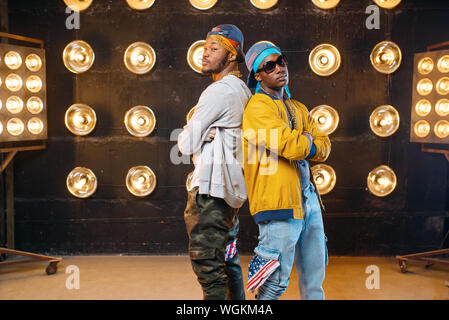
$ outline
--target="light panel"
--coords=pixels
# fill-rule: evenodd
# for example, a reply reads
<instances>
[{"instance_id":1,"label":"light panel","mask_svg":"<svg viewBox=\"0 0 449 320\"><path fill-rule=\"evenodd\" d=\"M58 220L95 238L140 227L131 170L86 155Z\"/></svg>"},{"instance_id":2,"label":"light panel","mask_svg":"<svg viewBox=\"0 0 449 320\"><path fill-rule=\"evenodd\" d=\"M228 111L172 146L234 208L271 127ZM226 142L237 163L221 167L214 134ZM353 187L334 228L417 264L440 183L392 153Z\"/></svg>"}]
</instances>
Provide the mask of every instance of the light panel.
<instances>
[{"instance_id":1,"label":"light panel","mask_svg":"<svg viewBox=\"0 0 449 320\"><path fill-rule=\"evenodd\" d=\"M85 104L74 104L68 108L65 114L65 125L67 129L71 132L76 135L83 136L87 135L93 131L96 125L97 120L95 111L89 106Z\"/></svg>"},{"instance_id":2,"label":"light panel","mask_svg":"<svg viewBox=\"0 0 449 320\"><path fill-rule=\"evenodd\" d=\"M411 112L410 135L410 142L430 143L449 144L449 137L446 132L449 113L449 49L416 53L414 56Z\"/></svg>"},{"instance_id":3,"label":"light panel","mask_svg":"<svg viewBox=\"0 0 449 320\"><path fill-rule=\"evenodd\" d=\"M397 183L396 175L393 170L389 167L385 165L381 165L381 166L374 168L369 174L367 178L367 185L370 192L376 196L380 197L384 197L392 193L396 187Z\"/></svg>"},{"instance_id":4,"label":"light panel","mask_svg":"<svg viewBox=\"0 0 449 320\"><path fill-rule=\"evenodd\" d=\"M0 142L15 142L24 141L43 140L47 139L47 117L46 94L46 72L45 49L6 44L0 44L0 125L1 129L0 136ZM28 130L28 123L32 131Z\"/></svg>"},{"instance_id":5,"label":"light panel","mask_svg":"<svg viewBox=\"0 0 449 320\"><path fill-rule=\"evenodd\" d=\"M341 60L340 54L337 48L330 44L320 44L312 50L309 56L309 64L311 68L314 73L320 76L329 76L334 73L338 70L340 66Z\"/></svg>"},{"instance_id":6,"label":"light panel","mask_svg":"<svg viewBox=\"0 0 449 320\"><path fill-rule=\"evenodd\" d=\"M153 192L156 186L156 177L153 171L149 167L145 166L137 166L131 168L128 172L126 178L126 185L130 193L136 196L141 197L147 196Z\"/></svg>"},{"instance_id":7,"label":"light panel","mask_svg":"<svg viewBox=\"0 0 449 320\"><path fill-rule=\"evenodd\" d=\"M393 106L389 105L384 105L376 108L372 113L369 120L371 129L375 134L381 137L387 137L392 135L398 130L400 121L400 117L398 112Z\"/></svg>"},{"instance_id":8,"label":"light panel","mask_svg":"<svg viewBox=\"0 0 449 320\"><path fill-rule=\"evenodd\" d=\"M63 62L66 68L73 73L77 74L86 72L91 68L95 60L95 56L94 52L91 47L87 42L80 40L76 40L69 43L65 48L63 52Z\"/></svg>"},{"instance_id":9,"label":"light panel","mask_svg":"<svg viewBox=\"0 0 449 320\"><path fill-rule=\"evenodd\" d=\"M97 179L94 173L89 168L81 167L76 167L69 173L66 180L66 184L67 188L72 195L78 198L87 198L91 196L95 193L98 184Z\"/></svg>"}]
</instances>

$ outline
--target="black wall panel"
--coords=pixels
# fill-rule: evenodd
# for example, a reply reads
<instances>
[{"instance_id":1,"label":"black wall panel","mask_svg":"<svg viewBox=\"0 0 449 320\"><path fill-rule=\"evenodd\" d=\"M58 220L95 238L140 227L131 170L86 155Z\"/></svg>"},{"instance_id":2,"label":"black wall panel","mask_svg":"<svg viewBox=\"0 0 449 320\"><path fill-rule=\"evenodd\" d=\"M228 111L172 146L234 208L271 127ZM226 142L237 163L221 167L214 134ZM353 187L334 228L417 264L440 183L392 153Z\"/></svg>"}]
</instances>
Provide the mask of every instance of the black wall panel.
<instances>
[{"instance_id":1,"label":"black wall panel","mask_svg":"<svg viewBox=\"0 0 449 320\"><path fill-rule=\"evenodd\" d=\"M194 165L175 165L170 162L170 152L175 145L170 139L171 131L184 125L186 114L212 79L192 72L186 61L186 53L191 43L203 38L213 26L224 23L235 23L245 34L245 51L256 41L271 40L284 50L289 59L290 87L294 97L311 108L326 103L337 109L340 115L340 127L331 135L332 151L327 163L336 169L337 181L335 189L323 197L327 210L324 219L330 255L393 255L437 248L444 235L447 206L448 175L447 162L443 156L420 152L420 145L409 143L409 132L413 53L425 51L428 45L449 40L449 1L404 0L395 10L380 10L380 30L369 30L365 27L366 7L374 3L370 0L343 0L337 8L327 11L318 9L308 0L280 0L276 7L267 11L258 10L245 0L220 0L214 8L203 12L192 7L187 0L159 0L148 10L140 12L130 9L124 0L95 0L90 8L81 13L81 29L68 31L64 25L67 18L63 1L9 0L9 32L45 40L47 55L47 72L49 137L47 150L20 153L14 162L15 176L16 244L19 249L60 254L120 253L127 254L182 254L187 252L187 239L182 214L186 203L185 178ZM64 68L61 56L65 45L75 39L86 40L96 52L95 64L86 74L74 75ZM128 45L136 41L147 41L157 52L157 62L153 72L140 76L130 73L123 65L123 55ZM90 104L95 110L98 118L97 127L88 137L74 137L64 126L64 112L75 102ZM394 40L403 50L402 66L391 76L380 74L370 65L369 56L374 45L383 40ZM339 49L342 56L342 66L332 77L317 77L308 66L308 54L319 43L331 43ZM137 103L151 106L157 118L157 129L148 137L139 139L129 135L123 124L124 113ZM158 186L152 195L137 199L127 191L124 180L129 167L142 164L150 166L158 176ZM90 199L78 199L71 196L65 186L66 175L76 166L86 166L94 171L99 181L98 190ZM371 132L368 119L374 108L383 104L391 104L400 112L401 124L395 135L380 139ZM370 170L384 163L393 168L398 178L398 186L390 196L379 198L370 194L366 187L366 178ZM257 228L245 205L240 211L241 228L240 250L249 254L257 243ZM242 63L241 68L246 78L247 71Z\"/></svg>"}]
</instances>

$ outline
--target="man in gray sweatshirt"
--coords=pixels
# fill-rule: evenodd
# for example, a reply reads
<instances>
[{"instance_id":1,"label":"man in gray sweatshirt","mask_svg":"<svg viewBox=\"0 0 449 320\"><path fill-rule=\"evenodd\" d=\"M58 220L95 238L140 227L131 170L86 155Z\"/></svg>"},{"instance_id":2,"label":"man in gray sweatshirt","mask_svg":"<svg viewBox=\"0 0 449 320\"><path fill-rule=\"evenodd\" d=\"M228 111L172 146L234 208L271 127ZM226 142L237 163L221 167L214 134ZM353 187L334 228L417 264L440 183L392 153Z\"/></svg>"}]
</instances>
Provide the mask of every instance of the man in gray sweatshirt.
<instances>
[{"instance_id":1,"label":"man in gray sweatshirt","mask_svg":"<svg viewBox=\"0 0 449 320\"><path fill-rule=\"evenodd\" d=\"M189 253L193 269L203 290L204 299L222 300L227 299L244 300L245 296L242 272L236 248L237 242L238 223L237 212L247 199L246 187L242 167L241 126L243 111L252 94L241 79L241 75L238 69L238 63L244 61L243 46L243 35L235 25L221 25L212 29L207 36L202 62L202 73L211 74L214 82L203 91L193 113L178 138L178 147L183 154L192 156L195 167L189 189L188 200L184 215L189 241Z\"/></svg>"}]
</instances>

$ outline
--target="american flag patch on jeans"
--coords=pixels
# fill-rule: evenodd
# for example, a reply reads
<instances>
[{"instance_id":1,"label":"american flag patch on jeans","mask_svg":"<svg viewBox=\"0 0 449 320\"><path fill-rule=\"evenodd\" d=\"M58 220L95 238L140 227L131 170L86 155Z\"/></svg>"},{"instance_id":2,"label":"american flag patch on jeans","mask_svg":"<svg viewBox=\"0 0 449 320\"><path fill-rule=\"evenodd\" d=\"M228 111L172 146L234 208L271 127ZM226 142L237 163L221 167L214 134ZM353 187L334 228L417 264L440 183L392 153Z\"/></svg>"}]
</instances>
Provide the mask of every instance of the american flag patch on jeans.
<instances>
[{"instance_id":1,"label":"american flag patch on jeans","mask_svg":"<svg viewBox=\"0 0 449 320\"><path fill-rule=\"evenodd\" d=\"M253 257L249 264L248 283L248 290L252 290L250 291L253 292L265 282L269 277L281 264L276 260L267 260L262 258L256 254Z\"/></svg>"},{"instance_id":2,"label":"american flag patch on jeans","mask_svg":"<svg viewBox=\"0 0 449 320\"><path fill-rule=\"evenodd\" d=\"M225 252L225 261L227 261L233 258L237 252L237 237L235 240L227 245Z\"/></svg>"}]
</instances>

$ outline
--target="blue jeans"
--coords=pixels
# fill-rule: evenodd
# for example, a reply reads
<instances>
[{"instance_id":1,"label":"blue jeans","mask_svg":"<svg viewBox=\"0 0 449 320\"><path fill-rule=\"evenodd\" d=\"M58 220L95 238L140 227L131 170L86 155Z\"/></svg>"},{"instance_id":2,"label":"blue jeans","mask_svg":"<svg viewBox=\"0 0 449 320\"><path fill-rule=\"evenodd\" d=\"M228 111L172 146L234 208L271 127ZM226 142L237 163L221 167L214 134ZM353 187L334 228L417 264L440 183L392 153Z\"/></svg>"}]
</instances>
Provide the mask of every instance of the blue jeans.
<instances>
[{"instance_id":1,"label":"blue jeans","mask_svg":"<svg viewBox=\"0 0 449 320\"><path fill-rule=\"evenodd\" d=\"M314 188L311 183L303 192L303 213L304 219L292 219L277 221L270 221L259 224L259 242L254 251L258 255L265 259L274 259L279 261L280 265L258 290L257 300L271 300L278 299L287 288L292 267L294 262L298 273L299 286L301 299L324 300L324 292L322 286L325 276L325 265L327 265L327 248L320 205Z\"/></svg>"}]
</instances>

